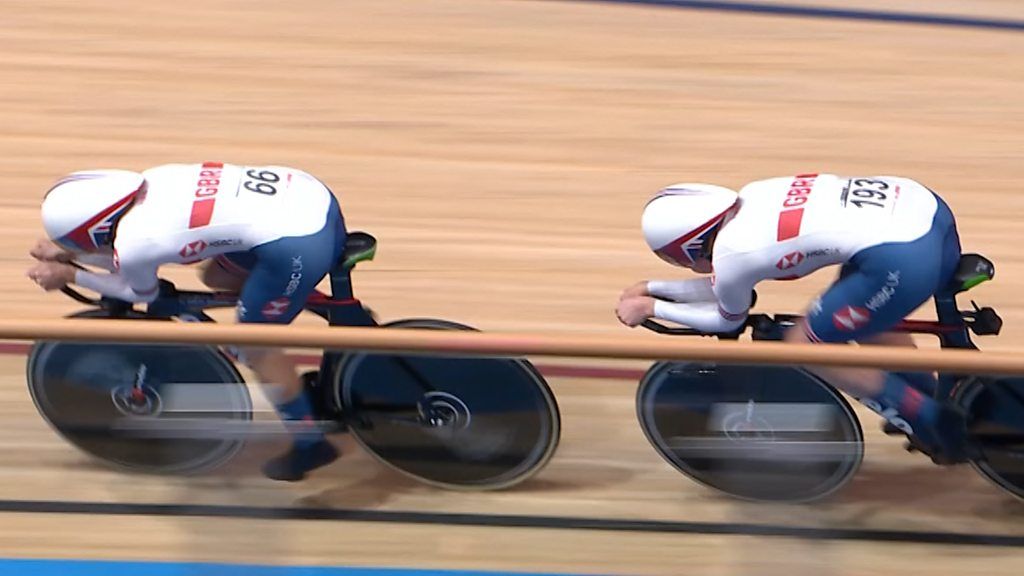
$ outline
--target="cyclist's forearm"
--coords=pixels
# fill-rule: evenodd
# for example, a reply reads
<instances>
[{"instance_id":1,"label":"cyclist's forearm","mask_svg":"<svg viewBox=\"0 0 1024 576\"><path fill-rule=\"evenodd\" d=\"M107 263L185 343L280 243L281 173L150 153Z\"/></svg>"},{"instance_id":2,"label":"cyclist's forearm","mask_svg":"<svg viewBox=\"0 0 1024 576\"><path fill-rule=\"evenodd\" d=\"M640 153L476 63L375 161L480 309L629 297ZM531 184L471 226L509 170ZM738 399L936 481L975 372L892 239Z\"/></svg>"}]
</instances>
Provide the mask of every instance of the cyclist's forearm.
<instances>
[{"instance_id":1,"label":"cyclist's forearm","mask_svg":"<svg viewBox=\"0 0 1024 576\"><path fill-rule=\"evenodd\" d=\"M647 283L647 290L650 295L660 299L671 300L677 302L713 302L717 300L709 277L700 278L677 281L670 281L652 280Z\"/></svg>"},{"instance_id":2,"label":"cyclist's forearm","mask_svg":"<svg viewBox=\"0 0 1024 576\"><path fill-rule=\"evenodd\" d=\"M74 256L74 260L82 264L86 265L99 267L111 272L115 271L115 267L113 261L113 255L109 253L85 253Z\"/></svg>"},{"instance_id":3,"label":"cyclist's forearm","mask_svg":"<svg viewBox=\"0 0 1024 576\"><path fill-rule=\"evenodd\" d=\"M711 303L704 302L698 303L674 303L656 299L654 306L655 318L667 320L690 327L703 332L714 333L730 332L740 328L743 324L746 314L738 315L729 314L720 308L717 302Z\"/></svg>"},{"instance_id":4,"label":"cyclist's forearm","mask_svg":"<svg viewBox=\"0 0 1024 576\"><path fill-rule=\"evenodd\" d=\"M75 284L109 297L136 303L146 303L154 301L158 294L158 287L155 283L152 290L136 290L119 274L95 273L83 270L77 270L75 274Z\"/></svg>"}]
</instances>

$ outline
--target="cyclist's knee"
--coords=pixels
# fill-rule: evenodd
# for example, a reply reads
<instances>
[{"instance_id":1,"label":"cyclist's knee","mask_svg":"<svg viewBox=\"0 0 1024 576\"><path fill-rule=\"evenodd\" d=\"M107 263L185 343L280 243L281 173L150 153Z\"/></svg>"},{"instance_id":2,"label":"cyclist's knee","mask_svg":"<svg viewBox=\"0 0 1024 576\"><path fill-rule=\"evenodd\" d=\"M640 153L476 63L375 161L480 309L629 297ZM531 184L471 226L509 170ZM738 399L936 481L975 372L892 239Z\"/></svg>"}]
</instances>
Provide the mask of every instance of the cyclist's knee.
<instances>
[{"instance_id":1,"label":"cyclist's knee","mask_svg":"<svg viewBox=\"0 0 1024 576\"><path fill-rule=\"evenodd\" d=\"M806 344L816 342L809 334L809 327L806 319L801 318L790 328L784 333L784 341L788 343Z\"/></svg>"},{"instance_id":2,"label":"cyclist's knee","mask_svg":"<svg viewBox=\"0 0 1024 576\"><path fill-rule=\"evenodd\" d=\"M199 272L199 279L206 286L215 290L222 290L232 292L240 292L245 283L246 277L235 272L228 271L215 260L212 259L205 262L202 266Z\"/></svg>"},{"instance_id":3,"label":"cyclist's knee","mask_svg":"<svg viewBox=\"0 0 1024 576\"><path fill-rule=\"evenodd\" d=\"M802 344L811 343L802 326L796 325L787 330L784 335L784 341L788 343L793 343Z\"/></svg>"},{"instance_id":4,"label":"cyclist's knee","mask_svg":"<svg viewBox=\"0 0 1024 576\"><path fill-rule=\"evenodd\" d=\"M887 346L908 347L917 348L916 344L913 339L912 335L907 333L893 332L885 332L859 339L857 343L865 344Z\"/></svg>"}]
</instances>

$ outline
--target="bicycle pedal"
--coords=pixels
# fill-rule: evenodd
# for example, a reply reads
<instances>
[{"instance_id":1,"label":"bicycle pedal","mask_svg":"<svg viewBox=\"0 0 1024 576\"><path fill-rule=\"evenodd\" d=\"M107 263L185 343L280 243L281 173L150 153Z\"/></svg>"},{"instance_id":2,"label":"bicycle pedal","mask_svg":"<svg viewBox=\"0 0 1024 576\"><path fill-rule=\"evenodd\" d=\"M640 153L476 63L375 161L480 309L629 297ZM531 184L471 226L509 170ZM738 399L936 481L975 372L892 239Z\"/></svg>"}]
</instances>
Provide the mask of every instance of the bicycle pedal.
<instances>
[{"instance_id":1,"label":"bicycle pedal","mask_svg":"<svg viewBox=\"0 0 1024 576\"><path fill-rule=\"evenodd\" d=\"M883 422L882 429L883 433L887 435L894 436L904 436L907 434L905 432L893 424L887 421Z\"/></svg>"},{"instance_id":2,"label":"bicycle pedal","mask_svg":"<svg viewBox=\"0 0 1024 576\"><path fill-rule=\"evenodd\" d=\"M908 441L904 445L905 450L910 453L919 453L929 458L935 465L942 466L952 466L968 462L971 459L967 457L961 458L950 458L943 454L934 454L927 450L917 445L912 441Z\"/></svg>"}]
</instances>

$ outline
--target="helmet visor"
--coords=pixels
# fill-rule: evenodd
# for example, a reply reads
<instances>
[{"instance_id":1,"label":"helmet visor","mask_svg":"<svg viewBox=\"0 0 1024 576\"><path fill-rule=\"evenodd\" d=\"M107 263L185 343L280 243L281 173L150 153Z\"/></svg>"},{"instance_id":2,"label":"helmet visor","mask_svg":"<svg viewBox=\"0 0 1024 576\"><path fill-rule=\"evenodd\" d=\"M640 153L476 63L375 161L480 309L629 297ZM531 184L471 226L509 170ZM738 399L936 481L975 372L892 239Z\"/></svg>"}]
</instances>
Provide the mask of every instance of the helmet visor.
<instances>
[{"instance_id":1,"label":"helmet visor","mask_svg":"<svg viewBox=\"0 0 1024 576\"><path fill-rule=\"evenodd\" d=\"M74 251L92 251L112 242L114 226L131 205L137 191L125 197L96 216L64 236L56 239L59 244Z\"/></svg>"},{"instance_id":2,"label":"helmet visor","mask_svg":"<svg viewBox=\"0 0 1024 576\"><path fill-rule=\"evenodd\" d=\"M698 228L676 239L671 241L661 248L655 250L655 254L663 260L671 264L686 267L692 267L698 259L706 254L706 243L710 238L715 230L716 225L720 223L728 211L728 209Z\"/></svg>"},{"instance_id":3,"label":"helmet visor","mask_svg":"<svg viewBox=\"0 0 1024 576\"><path fill-rule=\"evenodd\" d=\"M145 193L147 182L143 182L137 189L116 201L88 220L66 234L53 240L66 248L75 252L92 251L102 246L112 243L114 228L121 217L126 213L140 193Z\"/></svg>"}]
</instances>

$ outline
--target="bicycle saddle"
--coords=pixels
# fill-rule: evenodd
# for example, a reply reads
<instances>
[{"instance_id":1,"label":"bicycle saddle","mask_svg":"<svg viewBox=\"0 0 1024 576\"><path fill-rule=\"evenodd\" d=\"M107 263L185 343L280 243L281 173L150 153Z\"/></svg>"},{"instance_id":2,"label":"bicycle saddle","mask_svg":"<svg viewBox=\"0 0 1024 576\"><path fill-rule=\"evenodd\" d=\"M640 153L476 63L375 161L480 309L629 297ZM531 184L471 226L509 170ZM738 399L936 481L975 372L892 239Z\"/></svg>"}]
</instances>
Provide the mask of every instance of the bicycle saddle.
<instances>
[{"instance_id":1,"label":"bicycle saddle","mask_svg":"<svg viewBox=\"0 0 1024 576\"><path fill-rule=\"evenodd\" d=\"M345 269L352 269L358 262L372 260L375 254L376 248L376 238L369 234L364 232L357 231L348 233L345 248L340 259L341 266Z\"/></svg>"},{"instance_id":2,"label":"bicycle saddle","mask_svg":"<svg viewBox=\"0 0 1024 576\"><path fill-rule=\"evenodd\" d=\"M966 291L981 283L990 280L994 277L994 264L983 255L970 253L961 255L957 269L945 290L954 294Z\"/></svg>"}]
</instances>

